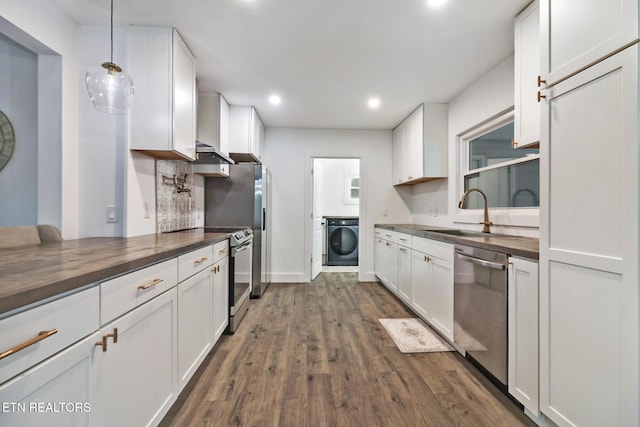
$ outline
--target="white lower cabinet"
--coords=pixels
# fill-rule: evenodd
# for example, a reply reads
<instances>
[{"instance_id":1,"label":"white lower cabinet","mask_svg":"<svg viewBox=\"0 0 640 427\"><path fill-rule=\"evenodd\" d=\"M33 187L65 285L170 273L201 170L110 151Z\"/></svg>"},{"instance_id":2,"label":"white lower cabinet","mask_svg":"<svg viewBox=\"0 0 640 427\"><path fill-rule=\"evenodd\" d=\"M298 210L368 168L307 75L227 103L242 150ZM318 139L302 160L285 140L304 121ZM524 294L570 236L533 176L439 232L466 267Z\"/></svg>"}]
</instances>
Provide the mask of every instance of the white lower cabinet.
<instances>
[{"instance_id":1,"label":"white lower cabinet","mask_svg":"<svg viewBox=\"0 0 640 427\"><path fill-rule=\"evenodd\" d=\"M229 323L229 259L228 256L214 264L211 270L212 296L213 345L222 336Z\"/></svg>"},{"instance_id":2,"label":"white lower cabinet","mask_svg":"<svg viewBox=\"0 0 640 427\"><path fill-rule=\"evenodd\" d=\"M452 262L435 257L431 257L430 301L429 320L433 326L446 337L453 341L453 281L454 279Z\"/></svg>"},{"instance_id":3,"label":"white lower cabinet","mask_svg":"<svg viewBox=\"0 0 640 427\"><path fill-rule=\"evenodd\" d=\"M412 259L411 248L400 245L398 248L397 257L398 268L397 269L397 275L398 295L405 303L410 304L413 292L412 291L412 282L411 265Z\"/></svg>"},{"instance_id":4,"label":"white lower cabinet","mask_svg":"<svg viewBox=\"0 0 640 427\"><path fill-rule=\"evenodd\" d=\"M101 334L95 333L0 386L0 402L3 406L0 412L0 425L7 426L35 427L44 425L77 427L90 425L90 415L95 407L92 403L92 371L94 355L103 350L95 345Z\"/></svg>"},{"instance_id":5,"label":"white lower cabinet","mask_svg":"<svg viewBox=\"0 0 640 427\"><path fill-rule=\"evenodd\" d=\"M539 323L538 262L513 257L509 259L508 294L508 348L508 391L534 415L539 417Z\"/></svg>"},{"instance_id":6,"label":"white lower cabinet","mask_svg":"<svg viewBox=\"0 0 640 427\"><path fill-rule=\"evenodd\" d=\"M206 269L178 284L178 351L179 389L182 390L206 356L213 345L213 296L210 271Z\"/></svg>"},{"instance_id":7,"label":"white lower cabinet","mask_svg":"<svg viewBox=\"0 0 640 427\"><path fill-rule=\"evenodd\" d=\"M397 260L398 254L398 245L399 244L387 241L384 244L383 258L384 272L387 287L394 293L398 293L398 264Z\"/></svg>"},{"instance_id":8,"label":"white lower cabinet","mask_svg":"<svg viewBox=\"0 0 640 427\"><path fill-rule=\"evenodd\" d=\"M96 346L91 388L91 426L138 426L157 425L176 399L178 391L178 378L177 355L178 341L177 290L175 287L146 303L102 328L99 335L106 343L106 351Z\"/></svg>"},{"instance_id":9,"label":"white lower cabinet","mask_svg":"<svg viewBox=\"0 0 640 427\"><path fill-rule=\"evenodd\" d=\"M429 310L430 300L429 283L430 267L427 255L421 252L413 250L412 253L412 262L411 271L413 296L412 294L411 305L416 312L424 319L429 318Z\"/></svg>"}]
</instances>

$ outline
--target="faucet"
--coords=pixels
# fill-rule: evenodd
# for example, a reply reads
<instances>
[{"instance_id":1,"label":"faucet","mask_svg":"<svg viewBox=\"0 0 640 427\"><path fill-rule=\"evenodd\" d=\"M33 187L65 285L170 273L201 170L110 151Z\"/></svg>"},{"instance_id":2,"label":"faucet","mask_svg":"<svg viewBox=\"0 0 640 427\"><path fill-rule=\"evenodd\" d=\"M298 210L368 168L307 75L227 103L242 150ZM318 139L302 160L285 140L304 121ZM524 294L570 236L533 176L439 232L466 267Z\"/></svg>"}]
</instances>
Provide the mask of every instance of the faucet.
<instances>
[{"instance_id":1,"label":"faucet","mask_svg":"<svg viewBox=\"0 0 640 427\"><path fill-rule=\"evenodd\" d=\"M484 200L484 220L479 224L483 224L482 233L490 233L490 226L495 224L489 221L488 212L488 204L486 194L478 188L473 188L466 191L463 195L458 205L460 209L465 209L465 202L467 197L469 193L473 192L477 192L481 194Z\"/></svg>"}]
</instances>

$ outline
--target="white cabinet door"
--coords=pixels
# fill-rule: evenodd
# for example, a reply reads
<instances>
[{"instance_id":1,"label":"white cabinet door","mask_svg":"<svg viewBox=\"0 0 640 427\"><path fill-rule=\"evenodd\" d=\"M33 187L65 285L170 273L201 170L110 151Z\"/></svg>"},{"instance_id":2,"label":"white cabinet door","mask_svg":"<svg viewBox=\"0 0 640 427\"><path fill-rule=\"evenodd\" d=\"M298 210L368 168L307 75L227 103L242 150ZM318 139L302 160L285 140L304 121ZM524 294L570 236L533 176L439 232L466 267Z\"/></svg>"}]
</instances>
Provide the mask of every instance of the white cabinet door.
<instances>
[{"instance_id":1,"label":"white cabinet door","mask_svg":"<svg viewBox=\"0 0 640 427\"><path fill-rule=\"evenodd\" d=\"M411 253L411 249L407 247L400 245L397 252L398 258L398 295L405 303L410 304L412 296L412 286Z\"/></svg>"},{"instance_id":2,"label":"white cabinet door","mask_svg":"<svg viewBox=\"0 0 640 427\"><path fill-rule=\"evenodd\" d=\"M384 268L385 260L384 262L385 248L385 242L382 238L375 237L374 250L374 269L375 275L379 278L381 282L385 283L386 279L384 275Z\"/></svg>"},{"instance_id":3,"label":"white cabinet door","mask_svg":"<svg viewBox=\"0 0 640 427\"><path fill-rule=\"evenodd\" d=\"M553 83L573 72L587 66L628 43L638 38L638 0L541 0L540 6L541 16L542 74L547 83Z\"/></svg>"},{"instance_id":4,"label":"white cabinet door","mask_svg":"<svg viewBox=\"0 0 640 427\"><path fill-rule=\"evenodd\" d=\"M514 46L515 85L514 96L514 147L519 148L533 147L539 145L540 125L540 104L537 100L538 80L540 73L540 20L538 0L536 0L516 17L514 24L515 41Z\"/></svg>"},{"instance_id":5,"label":"white cabinet door","mask_svg":"<svg viewBox=\"0 0 640 427\"><path fill-rule=\"evenodd\" d=\"M213 345L221 337L228 325L229 319L229 258L225 257L214 265L211 272L212 276L213 292L212 296L213 302L212 301L213 314L212 318L213 322Z\"/></svg>"},{"instance_id":6,"label":"white cabinet door","mask_svg":"<svg viewBox=\"0 0 640 427\"><path fill-rule=\"evenodd\" d=\"M94 344L99 340L100 334L96 333L68 348L0 386L0 401L3 406L0 416L0 425L7 426L36 427L45 426L88 426L90 415L93 409L91 389L91 373L94 366L94 354L103 351Z\"/></svg>"},{"instance_id":7,"label":"white cabinet door","mask_svg":"<svg viewBox=\"0 0 640 427\"><path fill-rule=\"evenodd\" d=\"M404 143L405 123L403 122L394 129L392 135L392 169L393 185L399 184L404 182Z\"/></svg>"},{"instance_id":8,"label":"white cabinet door","mask_svg":"<svg viewBox=\"0 0 640 427\"><path fill-rule=\"evenodd\" d=\"M113 337L107 337L107 352L95 351L95 362L98 368L92 371L92 385L91 426L136 426L157 425L176 399L178 390L177 345L177 289L173 288L106 326L100 332L101 336L112 335L117 328L117 343Z\"/></svg>"},{"instance_id":9,"label":"white cabinet door","mask_svg":"<svg viewBox=\"0 0 640 427\"><path fill-rule=\"evenodd\" d=\"M639 363L638 292L638 47L634 46L591 67L545 91L541 132L541 198L540 276L540 410L559 425L640 425L638 367ZM582 21L574 18L566 25L583 25ZM606 10L608 2L598 2ZM589 26L601 25L597 20ZM575 1L578 11L582 7Z\"/></svg>"},{"instance_id":10,"label":"white cabinet door","mask_svg":"<svg viewBox=\"0 0 640 427\"><path fill-rule=\"evenodd\" d=\"M429 263L430 259L426 254L413 250L412 253L412 276L413 302L412 306L424 320L429 318L430 294L431 269Z\"/></svg>"},{"instance_id":11,"label":"white cabinet door","mask_svg":"<svg viewBox=\"0 0 640 427\"><path fill-rule=\"evenodd\" d=\"M138 150L158 159L195 160L196 121L195 58L176 30L168 27L152 27L132 26L127 29L128 70L135 84L135 92L129 113L129 149Z\"/></svg>"},{"instance_id":12,"label":"white cabinet door","mask_svg":"<svg viewBox=\"0 0 640 427\"><path fill-rule=\"evenodd\" d=\"M397 243L393 243L385 240L384 245L384 275L386 279L386 284L389 289L394 293L398 293L398 285L397 287L398 279L398 247Z\"/></svg>"},{"instance_id":13,"label":"white cabinet door","mask_svg":"<svg viewBox=\"0 0 640 427\"><path fill-rule=\"evenodd\" d=\"M453 267L451 262L435 257L430 257L430 266L431 272L429 286L430 299L429 312L429 320L432 325L447 338L453 341L453 283L454 279L453 272Z\"/></svg>"},{"instance_id":14,"label":"white cabinet door","mask_svg":"<svg viewBox=\"0 0 640 427\"><path fill-rule=\"evenodd\" d=\"M508 278L508 329L509 333L508 366L508 392L524 405L533 414L539 417L539 345L538 266L537 262L511 257Z\"/></svg>"},{"instance_id":15,"label":"white cabinet door","mask_svg":"<svg viewBox=\"0 0 640 427\"><path fill-rule=\"evenodd\" d=\"M423 133L423 126L424 106L420 105L406 120L406 127L404 142L405 149L404 154L404 177L406 181L411 181L415 179L419 179L424 176Z\"/></svg>"},{"instance_id":16,"label":"white cabinet door","mask_svg":"<svg viewBox=\"0 0 640 427\"><path fill-rule=\"evenodd\" d=\"M210 269L206 269L182 282L178 286L178 362L179 390L182 390L213 346L213 299Z\"/></svg>"},{"instance_id":17,"label":"white cabinet door","mask_svg":"<svg viewBox=\"0 0 640 427\"><path fill-rule=\"evenodd\" d=\"M238 106L234 105L230 107L230 153L237 153L250 154L254 159L261 160L262 156L264 133L264 127L256 110L253 106Z\"/></svg>"},{"instance_id":18,"label":"white cabinet door","mask_svg":"<svg viewBox=\"0 0 640 427\"><path fill-rule=\"evenodd\" d=\"M196 121L197 112L196 109L196 65L193 55L186 44L179 35L174 29L173 46L173 146L174 150L189 159L195 159Z\"/></svg>"}]
</instances>

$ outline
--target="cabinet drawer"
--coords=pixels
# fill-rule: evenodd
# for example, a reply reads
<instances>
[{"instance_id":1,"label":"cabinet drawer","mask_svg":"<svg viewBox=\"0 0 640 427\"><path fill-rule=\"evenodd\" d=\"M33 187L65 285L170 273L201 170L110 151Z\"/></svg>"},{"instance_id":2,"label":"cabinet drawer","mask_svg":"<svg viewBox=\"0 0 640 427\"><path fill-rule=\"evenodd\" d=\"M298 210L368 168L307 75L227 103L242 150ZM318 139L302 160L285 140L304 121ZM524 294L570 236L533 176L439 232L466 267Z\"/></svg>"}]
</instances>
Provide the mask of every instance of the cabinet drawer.
<instances>
[{"instance_id":1,"label":"cabinet drawer","mask_svg":"<svg viewBox=\"0 0 640 427\"><path fill-rule=\"evenodd\" d=\"M99 291L97 286L90 289L67 296L43 305L17 314L0 321L0 355L4 355L0 361L0 384L74 343L98 329L99 325ZM7 352L21 347L24 349L11 353Z\"/></svg>"},{"instance_id":2,"label":"cabinet drawer","mask_svg":"<svg viewBox=\"0 0 640 427\"><path fill-rule=\"evenodd\" d=\"M215 264L229 255L229 240L224 240L224 241L217 243L213 246L213 264Z\"/></svg>"},{"instance_id":3,"label":"cabinet drawer","mask_svg":"<svg viewBox=\"0 0 640 427\"><path fill-rule=\"evenodd\" d=\"M178 257L178 281L180 282L210 266L213 258L212 246L208 246L192 251Z\"/></svg>"},{"instance_id":4,"label":"cabinet drawer","mask_svg":"<svg viewBox=\"0 0 640 427\"><path fill-rule=\"evenodd\" d=\"M382 233L380 237L384 240L390 241L396 243L398 242L398 232L389 230L387 229L381 229Z\"/></svg>"},{"instance_id":5,"label":"cabinet drawer","mask_svg":"<svg viewBox=\"0 0 640 427\"><path fill-rule=\"evenodd\" d=\"M171 288L178 283L178 260L174 258L169 260L147 267L104 282L100 286L101 297L100 301L101 313L101 325L105 324Z\"/></svg>"},{"instance_id":6,"label":"cabinet drawer","mask_svg":"<svg viewBox=\"0 0 640 427\"><path fill-rule=\"evenodd\" d=\"M412 243L412 249L441 259L446 261L453 262L453 254L454 250L452 244L429 239L413 236Z\"/></svg>"},{"instance_id":7,"label":"cabinet drawer","mask_svg":"<svg viewBox=\"0 0 640 427\"><path fill-rule=\"evenodd\" d=\"M398 244L407 247L411 247L412 241L412 236L408 234L404 233L399 233L397 234Z\"/></svg>"}]
</instances>

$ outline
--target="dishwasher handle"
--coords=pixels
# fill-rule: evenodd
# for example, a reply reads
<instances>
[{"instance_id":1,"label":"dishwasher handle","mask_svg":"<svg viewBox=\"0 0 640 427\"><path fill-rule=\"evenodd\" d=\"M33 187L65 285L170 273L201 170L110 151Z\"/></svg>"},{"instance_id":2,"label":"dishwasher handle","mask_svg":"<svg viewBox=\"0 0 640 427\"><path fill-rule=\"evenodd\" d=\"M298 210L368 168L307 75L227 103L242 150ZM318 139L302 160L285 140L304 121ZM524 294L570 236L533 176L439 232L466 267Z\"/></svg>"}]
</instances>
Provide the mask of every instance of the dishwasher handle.
<instances>
[{"instance_id":1,"label":"dishwasher handle","mask_svg":"<svg viewBox=\"0 0 640 427\"><path fill-rule=\"evenodd\" d=\"M460 253L455 253L456 257L461 260L466 261L471 263L498 270L506 270L506 265L485 260L465 255Z\"/></svg>"}]
</instances>

